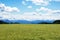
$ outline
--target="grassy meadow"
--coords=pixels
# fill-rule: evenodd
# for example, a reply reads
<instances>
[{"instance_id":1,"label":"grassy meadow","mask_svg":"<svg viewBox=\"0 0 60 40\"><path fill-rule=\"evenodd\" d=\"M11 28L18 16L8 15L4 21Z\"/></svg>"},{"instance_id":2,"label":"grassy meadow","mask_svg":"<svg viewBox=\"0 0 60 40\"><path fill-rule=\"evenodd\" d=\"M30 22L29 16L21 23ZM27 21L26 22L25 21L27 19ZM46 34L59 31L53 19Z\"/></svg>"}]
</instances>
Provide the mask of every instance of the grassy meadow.
<instances>
[{"instance_id":1,"label":"grassy meadow","mask_svg":"<svg viewBox=\"0 0 60 40\"><path fill-rule=\"evenodd\" d=\"M60 24L0 24L0 40L60 40Z\"/></svg>"}]
</instances>

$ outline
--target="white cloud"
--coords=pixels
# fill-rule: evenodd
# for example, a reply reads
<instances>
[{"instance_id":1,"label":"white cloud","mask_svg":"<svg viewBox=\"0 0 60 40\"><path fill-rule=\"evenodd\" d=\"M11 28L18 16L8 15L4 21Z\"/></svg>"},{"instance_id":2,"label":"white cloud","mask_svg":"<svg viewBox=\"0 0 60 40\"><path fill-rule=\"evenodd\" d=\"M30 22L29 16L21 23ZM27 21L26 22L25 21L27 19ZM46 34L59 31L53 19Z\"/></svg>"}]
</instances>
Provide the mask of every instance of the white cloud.
<instances>
[{"instance_id":1,"label":"white cloud","mask_svg":"<svg viewBox=\"0 0 60 40\"><path fill-rule=\"evenodd\" d=\"M40 13L39 12L43 15L51 15L56 13L60 13L60 10L53 10L48 8L42 7L38 9L36 9L36 12Z\"/></svg>"},{"instance_id":2,"label":"white cloud","mask_svg":"<svg viewBox=\"0 0 60 40\"><path fill-rule=\"evenodd\" d=\"M26 2L24 1L21 2L23 3L21 4L26 5Z\"/></svg>"},{"instance_id":3,"label":"white cloud","mask_svg":"<svg viewBox=\"0 0 60 40\"><path fill-rule=\"evenodd\" d=\"M8 12L19 12L18 8L14 7L5 7L5 11Z\"/></svg>"},{"instance_id":4,"label":"white cloud","mask_svg":"<svg viewBox=\"0 0 60 40\"><path fill-rule=\"evenodd\" d=\"M28 6L28 8L32 8L32 6Z\"/></svg>"},{"instance_id":5,"label":"white cloud","mask_svg":"<svg viewBox=\"0 0 60 40\"><path fill-rule=\"evenodd\" d=\"M10 14L10 12L17 11L18 10L19 12L18 8L14 7L10 7L3 5L5 4L0 4L0 9L3 9L4 12L0 12L0 21L2 19L15 20L26 20L30 21L35 20L58 20L59 19L60 21L60 10L53 10L48 8L42 7L38 9L37 8L35 12L25 12L22 14Z\"/></svg>"},{"instance_id":6,"label":"white cloud","mask_svg":"<svg viewBox=\"0 0 60 40\"><path fill-rule=\"evenodd\" d=\"M16 15L12 14L4 14L6 15L0 14L2 18L3 16L3 19L16 20L26 20L30 21L35 20L60 20L60 11L58 15L58 10L56 13L53 9L53 13L52 11L51 14L47 13L49 15L46 15L42 13L41 14L36 12L26 12L23 14L14 14ZM56 15L55 16L55 14L56 14Z\"/></svg>"},{"instance_id":7,"label":"white cloud","mask_svg":"<svg viewBox=\"0 0 60 40\"><path fill-rule=\"evenodd\" d=\"M57 13L56 11L57 14L55 15L56 14L52 14L55 13L55 12L52 13L48 15L43 15L39 13L35 12L25 12L25 13L21 15L22 14L18 15L15 16L14 14L15 17L13 18L20 20L26 20L30 21L35 20L58 20L59 19L60 21L60 15L58 15L58 11Z\"/></svg>"},{"instance_id":8,"label":"white cloud","mask_svg":"<svg viewBox=\"0 0 60 40\"><path fill-rule=\"evenodd\" d=\"M59 16L60 18L60 10L53 10L48 8L42 7L40 9L36 9L36 12L40 13L42 16L43 17L45 18L43 19L50 19L48 20L53 19L55 20L60 19Z\"/></svg>"},{"instance_id":9,"label":"white cloud","mask_svg":"<svg viewBox=\"0 0 60 40\"><path fill-rule=\"evenodd\" d=\"M27 16L39 16L41 15L36 12L26 12L22 15Z\"/></svg>"},{"instance_id":10,"label":"white cloud","mask_svg":"<svg viewBox=\"0 0 60 40\"><path fill-rule=\"evenodd\" d=\"M14 19L13 14L10 12L19 12L20 10L18 8L14 7L6 6L6 5L1 3L0 6L0 20L5 19Z\"/></svg>"},{"instance_id":11,"label":"white cloud","mask_svg":"<svg viewBox=\"0 0 60 40\"><path fill-rule=\"evenodd\" d=\"M40 7L42 8L36 9L36 12L39 12L43 14L44 15L49 15L54 12L52 11L54 10L50 9L44 7Z\"/></svg>"},{"instance_id":12,"label":"white cloud","mask_svg":"<svg viewBox=\"0 0 60 40\"><path fill-rule=\"evenodd\" d=\"M27 2L31 1L33 4L38 5L45 6L50 5L48 4L52 1L60 2L60 0L26 0Z\"/></svg>"},{"instance_id":13,"label":"white cloud","mask_svg":"<svg viewBox=\"0 0 60 40\"><path fill-rule=\"evenodd\" d=\"M20 10L18 8L14 7L6 6L6 5L1 3L0 6L0 11L9 12L19 12Z\"/></svg>"},{"instance_id":14,"label":"white cloud","mask_svg":"<svg viewBox=\"0 0 60 40\"><path fill-rule=\"evenodd\" d=\"M39 9L40 12L25 12L22 14L14 14L16 15L12 14L8 14L6 13L0 14L0 17L3 17L1 18L0 19L4 19L13 20L26 20L30 21L35 20L60 20L60 10L53 10L48 8L42 7ZM47 12L45 13L41 13L41 10L42 11Z\"/></svg>"},{"instance_id":15,"label":"white cloud","mask_svg":"<svg viewBox=\"0 0 60 40\"><path fill-rule=\"evenodd\" d=\"M40 12L25 12L25 13L21 15L22 14L18 15L17 15L13 18L20 20L26 20L30 21L35 20L58 20L59 19L60 21L60 10L53 10L48 8L42 7L38 10L40 10ZM41 11L45 11L47 13L41 13ZM48 14L48 15L47 16L47 14Z\"/></svg>"},{"instance_id":16,"label":"white cloud","mask_svg":"<svg viewBox=\"0 0 60 40\"><path fill-rule=\"evenodd\" d=\"M36 5L44 5L44 6L48 5L51 0L27 0L25 1L30 1Z\"/></svg>"}]
</instances>

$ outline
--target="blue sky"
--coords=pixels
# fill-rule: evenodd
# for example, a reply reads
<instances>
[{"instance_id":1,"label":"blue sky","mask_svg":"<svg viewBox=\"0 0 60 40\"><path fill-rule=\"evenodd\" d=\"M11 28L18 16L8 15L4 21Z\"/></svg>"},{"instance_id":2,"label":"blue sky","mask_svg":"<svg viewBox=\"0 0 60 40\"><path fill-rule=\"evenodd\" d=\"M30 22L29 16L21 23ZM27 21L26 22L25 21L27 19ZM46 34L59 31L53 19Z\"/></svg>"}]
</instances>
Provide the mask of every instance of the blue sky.
<instances>
[{"instance_id":1,"label":"blue sky","mask_svg":"<svg viewBox=\"0 0 60 40\"><path fill-rule=\"evenodd\" d=\"M0 20L3 19L8 19L13 20L11 19L16 20L47 20L47 19L49 20L52 19L50 20L54 19L55 20L60 19L59 16L60 18L60 0L0 0ZM2 12L2 10L3 10L3 11Z\"/></svg>"}]
</instances>

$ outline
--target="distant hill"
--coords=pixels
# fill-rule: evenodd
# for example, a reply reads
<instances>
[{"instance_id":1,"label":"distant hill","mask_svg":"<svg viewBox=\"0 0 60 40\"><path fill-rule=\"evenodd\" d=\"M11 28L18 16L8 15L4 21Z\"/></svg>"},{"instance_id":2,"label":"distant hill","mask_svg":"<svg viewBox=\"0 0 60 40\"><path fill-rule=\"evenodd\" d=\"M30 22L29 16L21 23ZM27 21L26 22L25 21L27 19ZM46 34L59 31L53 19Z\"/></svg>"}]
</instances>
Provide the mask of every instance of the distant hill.
<instances>
[{"instance_id":1,"label":"distant hill","mask_svg":"<svg viewBox=\"0 0 60 40\"><path fill-rule=\"evenodd\" d=\"M8 24L8 23L1 20L0 19L0 24Z\"/></svg>"},{"instance_id":2,"label":"distant hill","mask_svg":"<svg viewBox=\"0 0 60 40\"><path fill-rule=\"evenodd\" d=\"M51 24L55 21L53 20L36 20L31 22L34 24L34 23L41 24Z\"/></svg>"},{"instance_id":3,"label":"distant hill","mask_svg":"<svg viewBox=\"0 0 60 40\"><path fill-rule=\"evenodd\" d=\"M51 24L53 23L44 22L42 22L40 23L37 24Z\"/></svg>"},{"instance_id":4,"label":"distant hill","mask_svg":"<svg viewBox=\"0 0 60 40\"><path fill-rule=\"evenodd\" d=\"M60 20L56 20L52 23L55 24L60 24Z\"/></svg>"},{"instance_id":5,"label":"distant hill","mask_svg":"<svg viewBox=\"0 0 60 40\"><path fill-rule=\"evenodd\" d=\"M52 20L36 20L32 21L24 20L9 20L5 19L7 20L0 20L0 24L60 24L60 20L54 20L56 21Z\"/></svg>"}]
</instances>

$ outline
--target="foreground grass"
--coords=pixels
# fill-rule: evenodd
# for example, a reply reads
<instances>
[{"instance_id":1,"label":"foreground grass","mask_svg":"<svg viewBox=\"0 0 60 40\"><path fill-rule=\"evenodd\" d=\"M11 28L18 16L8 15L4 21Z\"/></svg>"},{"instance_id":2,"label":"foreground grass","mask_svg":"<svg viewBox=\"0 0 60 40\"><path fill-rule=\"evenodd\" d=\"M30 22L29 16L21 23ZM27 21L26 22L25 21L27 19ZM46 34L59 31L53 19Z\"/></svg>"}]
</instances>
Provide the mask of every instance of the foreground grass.
<instances>
[{"instance_id":1,"label":"foreground grass","mask_svg":"<svg viewBox=\"0 0 60 40\"><path fill-rule=\"evenodd\" d=\"M60 40L60 24L7 24L9 25L5 24L0 24L0 40Z\"/></svg>"}]
</instances>

